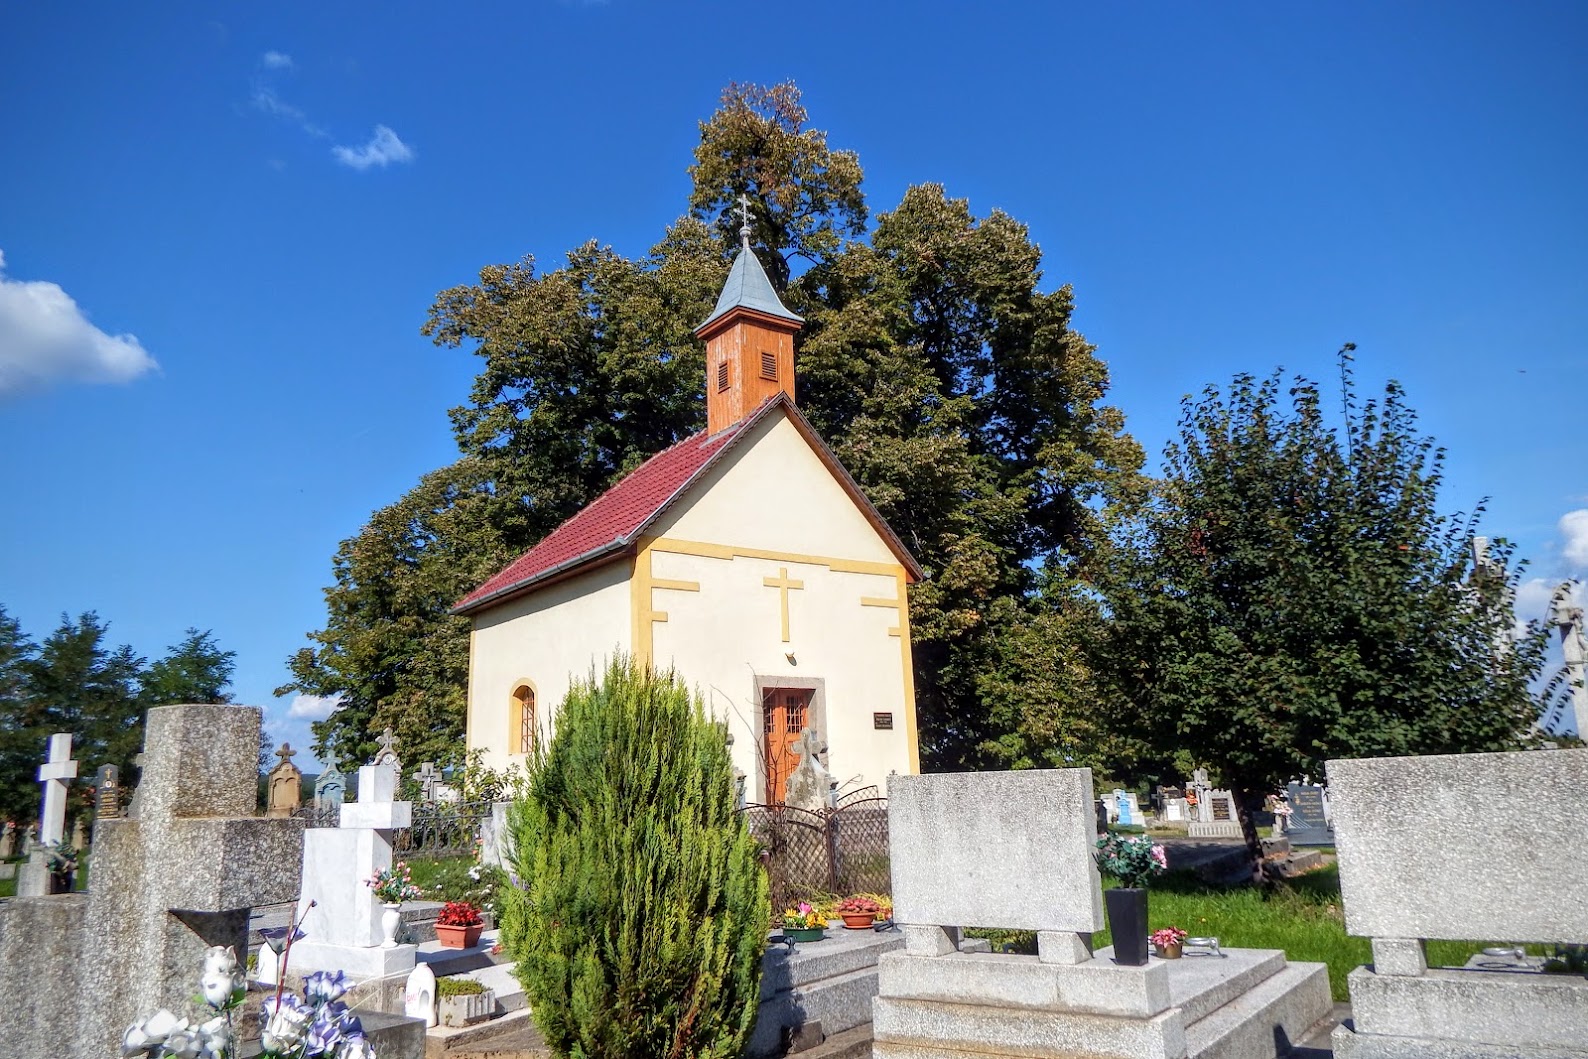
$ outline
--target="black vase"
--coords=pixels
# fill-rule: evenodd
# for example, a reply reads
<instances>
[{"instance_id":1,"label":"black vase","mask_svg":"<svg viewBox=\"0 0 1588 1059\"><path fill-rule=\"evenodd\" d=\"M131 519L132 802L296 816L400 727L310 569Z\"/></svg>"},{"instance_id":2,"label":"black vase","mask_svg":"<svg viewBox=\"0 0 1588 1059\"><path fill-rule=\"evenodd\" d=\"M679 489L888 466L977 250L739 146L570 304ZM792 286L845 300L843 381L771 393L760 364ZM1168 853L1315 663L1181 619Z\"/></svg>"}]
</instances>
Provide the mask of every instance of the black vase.
<instances>
[{"instance_id":1,"label":"black vase","mask_svg":"<svg viewBox=\"0 0 1588 1059\"><path fill-rule=\"evenodd\" d=\"M1104 891L1108 922L1112 937L1114 960L1118 965L1141 966L1148 962L1149 944L1147 925L1148 891L1144 888L1117 888Z\"/></svg>"}]
</instances>

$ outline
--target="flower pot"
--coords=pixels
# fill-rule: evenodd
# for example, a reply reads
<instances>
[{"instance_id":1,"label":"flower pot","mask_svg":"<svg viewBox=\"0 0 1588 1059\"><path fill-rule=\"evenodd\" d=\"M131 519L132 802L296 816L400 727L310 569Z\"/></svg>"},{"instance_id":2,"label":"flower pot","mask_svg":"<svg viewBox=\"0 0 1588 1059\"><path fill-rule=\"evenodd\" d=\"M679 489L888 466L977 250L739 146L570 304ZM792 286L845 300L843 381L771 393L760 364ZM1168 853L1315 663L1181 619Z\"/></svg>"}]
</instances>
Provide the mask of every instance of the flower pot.
<instances>
[{"instance_id":1,"label":"flower pot","mask_svg":"<svg viewBox=\"0 0 1588 1059\"><path fill-rule=\"evenodd\" d=\"M47 892L52 895L72 892L75 874L74 870L48 872Z\"/></svg>"},{"instance_id":2,"label":"flower pot","mask_svg":"<svg viewBox=\"0 0 1588 1059\"><path fill-rule=\"evenodd\" d=\"M443 925L438 923L435 927L438 941L442 947L459 949L472 947L478 944L484 926L483 922L471 925Z\"/></svg>"},{"instance_id":3,"label":"flower pot","mask_svg":"<svg viewBox=\"0 0 1588 1059\"><path fill-rule=\"evenodd\" d=\"M797 942L811 942L823 940L825 927L819 927L797 928L785 927L782 932L785 939Z\"/></svg>"},{"instance_id":4,"label":"flower pot","mask_svg":"<svg viewBox=\"0 0 1588 1059\"><path fill-rule=\"evenodd\" d=\"M872 928L876 917L876 913L868 912L858 913L840 913L846 929L855 930Z\"/></svg>"},{"instance_id":5,"label":"flower pot","mask_svg":"<svg viewBox=\"0 0 1588 1059\"><path fill-rule=\"evenodd\" d=\"M385 903L381 919L381 925L383 936L381 947L385 948L396 947L396 933L401 922L401 903Z\"/></svg>"},{"instance_id":6,"label":"flower pot","mask_svg":"<svg viewBox=\"0 0 1588 1059\"><path fill-rule=\"evenodd\" d=\"M1143 888L1117 888L1104 891L1109 927L1113 938L1114 962L1127 966L1140 966L1147 964L1149 951L1147 923L1148 891Z\"/></svg>"},{"instance_id":7,"label":"flower pot","mask_svg":"<svg viewBox=\"0 0 1588 1059\"><path fill-rule=\"evenodd\" d=\"M442 1026L457 1027L470 1025L491 1018L495 1012L495 997L493 991L487 990L477 994L453 995L439 998L439 1021Z\"/></svg>"},{"instance_id":8,"label":"flower pot","mask_svg":"<svg viewBox=\"0 0 1588 1059\"><path fill-rule=\"evenodd\" d=\"M1182 949L1183 943L1178 942L1168 945L1155 946L1156 953L1160 958L1167 959L1178 959L1182 957Z\"/></svg>"}]
</instances>

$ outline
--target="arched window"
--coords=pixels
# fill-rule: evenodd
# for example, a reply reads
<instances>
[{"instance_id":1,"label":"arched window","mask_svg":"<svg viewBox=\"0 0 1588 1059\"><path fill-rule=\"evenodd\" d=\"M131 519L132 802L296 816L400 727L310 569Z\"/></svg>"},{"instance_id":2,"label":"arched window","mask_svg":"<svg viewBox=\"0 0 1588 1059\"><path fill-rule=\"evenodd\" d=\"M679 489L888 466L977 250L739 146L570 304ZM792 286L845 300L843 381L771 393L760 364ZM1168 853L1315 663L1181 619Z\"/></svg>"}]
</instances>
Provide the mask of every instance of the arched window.
<instances>
[{"instance_id":1,"label":"arched window","mask_svg":"<svg viewBox=\"0 0 1588 1059\"><path fill-rule=\"evenodd\" d=\"M512 693L511 725L509 736L509 744L513 751L520 754L528 754L533 751L536 741L535 693L533 688L526 683L520 683Z\"/></svg>"}]
</instances>

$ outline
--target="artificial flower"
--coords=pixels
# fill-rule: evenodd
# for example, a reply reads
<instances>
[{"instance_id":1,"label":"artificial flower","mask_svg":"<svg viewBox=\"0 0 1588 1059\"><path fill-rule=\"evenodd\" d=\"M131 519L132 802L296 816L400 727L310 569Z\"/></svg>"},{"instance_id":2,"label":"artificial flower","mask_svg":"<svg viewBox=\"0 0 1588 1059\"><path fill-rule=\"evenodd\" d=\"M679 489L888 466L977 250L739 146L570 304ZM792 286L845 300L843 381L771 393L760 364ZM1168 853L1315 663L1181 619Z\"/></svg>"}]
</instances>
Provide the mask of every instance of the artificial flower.
<instances>
[{"instance_id":1,"label":"artificial flower","mask_svg":"<svg viewBox=\"0 0 1588 1059\"><path fill-rule=\"evenodd\" d=\"M185 1026L185 1020L178 1019L171 1011L162 1008L144 1022L143 1031L151 1046L163 1044L169 1035L180 1027Z\"/></svg>"},{"instance_id":2,"label":"artificial flower","mask_svg":"<svg viewBox=\"0 0 1588 1059\"><path fill-rule=\"evenodd\" d=\"M345 1039L335 1059L376 1059L375 1050L364 1035L359 1034Z\"/></svg>"},{"instance_id":3,"label":"artificial flower","mask_svg":"<svg viewBox=\"0 0 1588 1059\"><path fill-rule=\"evenodd\" d=\"M312 1003L323 1003L337 1000L346 993L353 983L344 972L339 970L334 972L328 971L318 971L307 976L304 982L304 995Z\"/></svg>"},{"instance_id":4,"label":"artificial flower","mask_svg":"<svg viewBox=\"0 0 1588 1059\"><path fill-rule=\"evenodd\" d=\"M293 995L287 993L278 1000L274 997L267 997L263 1006L264 1023L261 1035L261 1041L266 1051L283 1052L296 1048L302 1041L312 1019L312 1012Z\"/></svg>"},{"instance_id":5,"label":"artificial flower","mask_svg":"<svg viewBox=\"0 0 1588 1059\"><path fill-rule=\"evenodd\" d=\"M202 1048L203 1059L225 1059L231 1046L231 1030L224 1016L216 1016L198 1027Z\"/></svg>"},{"instance_id":6,"label":"artificial flower","mask_svg":"<svg viewBox=\"0 0 1588 1059\"><path fill-rule=\"evenodd\" d=\"M181 1027L169 1034L164 1044L164 1055L174 1059L198 1059L202 1046L202 1038L198 1028L188 1025L184 1019Z\"/></svg>"}]
</instances>

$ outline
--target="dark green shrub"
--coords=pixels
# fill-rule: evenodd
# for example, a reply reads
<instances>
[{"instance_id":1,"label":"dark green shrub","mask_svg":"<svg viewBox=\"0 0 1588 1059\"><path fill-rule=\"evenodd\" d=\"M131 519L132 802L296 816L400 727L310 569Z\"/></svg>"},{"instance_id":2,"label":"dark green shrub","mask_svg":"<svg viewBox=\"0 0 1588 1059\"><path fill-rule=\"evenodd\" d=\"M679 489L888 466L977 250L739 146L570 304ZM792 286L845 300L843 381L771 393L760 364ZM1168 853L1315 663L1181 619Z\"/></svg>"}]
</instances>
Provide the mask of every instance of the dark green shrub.
<instances>
[{"instance_id":1,"label":"dark green shrub","mask_svg":"<svg viewBox=\"0 0 1588 1059\"><path fill-rule=\"evenodd\" d=\"M570 691L557 715L555 739L530 766L527 795L509 809L510 865L518 885L502 889L502 938L546 1042L557 1055L581 1059L730 1059L741 1053L754 1023L769 913L767 883L743 819L736 811L726 728L712 721L674 673L657 674L621 658Z\"/></svg>"}]
</instances>

